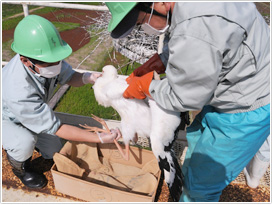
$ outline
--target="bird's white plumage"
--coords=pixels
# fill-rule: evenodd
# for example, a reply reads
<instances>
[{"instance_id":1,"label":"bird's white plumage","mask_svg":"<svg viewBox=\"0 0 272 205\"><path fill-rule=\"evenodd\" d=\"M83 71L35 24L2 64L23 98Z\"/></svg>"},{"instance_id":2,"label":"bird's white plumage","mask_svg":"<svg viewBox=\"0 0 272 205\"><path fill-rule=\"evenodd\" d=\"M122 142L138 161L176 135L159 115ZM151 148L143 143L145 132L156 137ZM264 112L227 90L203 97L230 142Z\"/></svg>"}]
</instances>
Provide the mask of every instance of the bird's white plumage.
<instances>
[{"instance_id":1,"label":"bird's white plumage","mask_svg":"<svg viewBox=\"0 0 272 205\"><path fill-rule=\"evenodd\" d=\"M173 136L175 135L174 131L175 132L180 123L180 113L171 111L168 111L160 107L155 101L150 99L149 102L150 107L152 115L152 124L150 136L151 142L152 150L154 154L157 158L159 161L158 156L162 158L166 158L170 161L168 162L173 164L172 159L169 152L164 151L165 147L171 146L169 145L174 142L173 141ZM168 182L170 187L173 182L172 178L174 177L175 170L172 170L172 174L164 169L165 178L166 182ZM160 143L156 143L157 140Z\"/></svg>"},{"instance_id":2,"label":"bird's white plumage","mask_svg":"<svg viewBox=\"0 0 272 205\"><path fill-rule=\"evenodd\" d=\"M148 137L150 133L151 125L151 115L149 107L144 101L135 99L124 99L123 94L128 85L124 78L117 77L117 71L114 66L108 65L103 68L103 73L102 77L98 78L93 86L94 90L95 97L98 103L106 107L112 106L119 114L121 118L121 129L123 137L125 144L128 144L131 139L132 141L136 133L141 136Z\"/></svg>"},{"instance_id":3,"label":"bird's white plumage","mask_svg":"<svg viewBox=\"0 0 272 205\"><path fill-rule=\"evenodd\" d=\"M136 133L143 137L150 137L152 150L158 160L160 167L164 172L165 180L169 187L171 194L175 201L177 201L181 192L181 171L176 158L172 149L172 146L176 136L175 132L180 123L180 113L165 110L159 106L154 100L150 99L148 100L149 106L144 100L132 99L126 99L123 97L123 93L128 86L127 82L124 78L118 77L116 68L110 65L103 67L103 73L102 77L98 78L93 86L95 97L98 103L106 107L112 106L119 114L121 118L121 130L125 145L130 143L128 142L133 139Z\"/></svg>"}]
</instances>

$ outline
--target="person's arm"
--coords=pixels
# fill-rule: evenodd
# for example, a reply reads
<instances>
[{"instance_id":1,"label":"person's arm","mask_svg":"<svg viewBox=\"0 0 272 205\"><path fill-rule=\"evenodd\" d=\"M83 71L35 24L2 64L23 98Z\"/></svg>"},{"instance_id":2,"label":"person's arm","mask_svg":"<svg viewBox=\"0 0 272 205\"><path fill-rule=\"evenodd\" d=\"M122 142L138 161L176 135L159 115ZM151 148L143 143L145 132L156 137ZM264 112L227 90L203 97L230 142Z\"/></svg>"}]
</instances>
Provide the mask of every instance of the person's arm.
<instances>
[{"instance_id":1,"label":"person's arm","mask_svg":"<svg viewBox=\"0 0 272 205\"><path fill-rule=\"evenodd\" d=\"M152 97L159 105L168 110L181 111L183 112L189 110L199 110L210 101L218 84L219 76L222 66L222 54L218 48L203 40L189 36L183 35L178 35L173 37L169 43L169 51L173 54L169 56L168 67L166 73L167 78L160 81L154 80L150 83L149 92Z\"/></svg>"},{"instance_id":2,"label":"person's arm","mask_svg":"<svg viewBox=\"0 0 272 205\"><path fill-rule=\"evenodd\" d=\"M66 84L67 84L74 87L80 87L86 84L94 84L97 78L101 76L101 74L100 73L92 72L93 73L89 72L80 73L72 69L71 65L69 64L65 61L63 61L62 66L61 72L59 76L59 84L63 85Z\"/></svg>"},{"instance_id":3,"label":"person's arm","mask_svg":"<svg viewBox=\"0 0 272 205\"><path fill-rule=\"evenodd\" d=\"M84 85L85 85L82 80L83 73L75 72L72 77L67 83L69 85L75 87L80 87Z\"/></svg>"},{"instance_id":4,"label":"person's arm","mask_svg":"<svg viewBox=\"0 0 272 205\"><path fill-rule=\"evenodd\" d=\"M112 132L110 133L100 133L100 137L99 139L99 134L95 133L92 133L77 127L65 124L62 124L55 134L61 138L68 140L75 141L85 142L100 143L113 143L114 138L115 139L117 140L121 135L119 130L118 129L110 131Z\"/></svg>"},{"instance_id":5,"label":"person's arm","mask_svg":"<svg viewBox=\"0 0 272 205\"><path fill-rule=\"evenodd\" d=\"M140 77L135 77L128 81L129 85L123 94L124 98L132 98L143 99L147 96L151 96L157 103L165 109L177 111L197 110L201 109L210 99L213 94L218 82L218 78L222 65L221 54L217 48L204 41L188 36L183 35L183 36L174 36L172 43L169 43L169 49L174 54L169 56L169 60L168 67L166 71L166 78L162 80L153 80L153 71Z\"/></svg>"}]
</instances>

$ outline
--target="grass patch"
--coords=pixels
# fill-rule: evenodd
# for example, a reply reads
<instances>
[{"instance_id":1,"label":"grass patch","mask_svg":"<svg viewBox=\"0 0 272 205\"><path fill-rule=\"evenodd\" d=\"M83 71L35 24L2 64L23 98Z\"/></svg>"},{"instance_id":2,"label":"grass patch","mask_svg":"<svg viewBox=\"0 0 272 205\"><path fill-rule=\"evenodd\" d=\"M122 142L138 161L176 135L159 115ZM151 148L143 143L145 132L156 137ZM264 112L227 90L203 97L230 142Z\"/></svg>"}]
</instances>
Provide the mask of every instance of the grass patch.
<instances>
[{"instance_id":1,"label":"grass patch","mask_svg":"<svg viewBox=\"0 0 272 205\"><path fill-rule=\"evenodd\" d=\"M52 22L58 31L60 32L69 30L74 29L80 26L80 24L78 23L72 23L68 22L70 23L64 22L66 23L58 22Z\"/></svg>"},{"instance_id":2,"label":"grass patch","mask_svg":"<svg viewBox=\"0 0 272 205\"><path fill-rule=\"evenodd\" d=\"M106 108L97 104L94 96L94 92L91 85L84 85L86 86L78 87L79 88L74 87L70 87L68 91L61 99L56 108L55 107L55 111L60 112L73 114L85 116L91 116L91 114L107 119L120 120L120 117L116 111L112 108Z\"/></svg>"},{"instance_id":3,"label":"grass patch","mask_svg":"<svg viewBox=\"0 0 272 205\"><path fill-rule=\"evenodd\" d=\"M9 61L13 58L12 57L16 55L16 53L11 49L11 45L13 41L13 39L9 40L5 42L2 43L2 61Z\"/></svg>"},{"instance_id":4,"label":"grass patch","mask_svg":"<svg viewBox=\"0 0 272 205\"><path fill-rule=\"evenodd\" d=\"M2 30L5 30L14 29L17 25L24 17L25 16L20 16L18 17L12 18L2 21Z\"/></svg>"},{"instance_id":5,"label":"grass patch","mask_svg":"<svg viewBox=\"0 0 272 205\"><path fill-rule=\"evenodd\" d=\"M38 9L32 12L29 13L39 15L41 14L44 14L52 12L54 12L61 9L62 8L47 7L43 7L45 8Z\"/></svg>"},{"instance_id":6,"label":"grass patch","mask_svg":"<svg viewBox=\"0 0 272 205\"><path fill-rule=\"evenodd\" d=\"M22 5L8 4L4 4L3 2L2 7L2 18L4 19L8 17L12 16L16 14L21 13L23 12L23 8ZM32 8L37 8L37 6L28 6L29 10L34 9Z\"/></svg>"},{"instance_id":7,"label":"grass patch","mask_svg":"<svg viewBox=\"0 0 272 205\"><path fill-rule=\"evenodd\" d=\"M5 19L2 22L2 30L5 30L14 29L17 25L24 17L24 15L16 17L13 18ZM37 10L31 13L32 14L41 15L39 14L47 13L58 10L57 8L46 7ZM5 13L7 12L3 9L2 12L2 16L6 16L8 17L18 13L20 13L23 11L18 12L18 10L16 9L13 10L15 11L8 11L8 13L15 13L11 15ZM6 5L18 7L17 6L23 7L20 5L15 5L3 4L3 6Z\"/></svg>"},{"instance_id":8,"label":"grass patch","mask_svg":"<svg viewBox=\"0 0 272 205\"><path fill-rule=\"evenodd\" d=\"M8 19L2 22L2 30L5 30L14 29L18 24L24 17L25 16L19 16L14 18ZM59 32L67 30L70 30L80 26L80 24L78 23L73 23L67 22L63 23L59 22L52 22L55 26Z\"/></svg>"}]
</instances>

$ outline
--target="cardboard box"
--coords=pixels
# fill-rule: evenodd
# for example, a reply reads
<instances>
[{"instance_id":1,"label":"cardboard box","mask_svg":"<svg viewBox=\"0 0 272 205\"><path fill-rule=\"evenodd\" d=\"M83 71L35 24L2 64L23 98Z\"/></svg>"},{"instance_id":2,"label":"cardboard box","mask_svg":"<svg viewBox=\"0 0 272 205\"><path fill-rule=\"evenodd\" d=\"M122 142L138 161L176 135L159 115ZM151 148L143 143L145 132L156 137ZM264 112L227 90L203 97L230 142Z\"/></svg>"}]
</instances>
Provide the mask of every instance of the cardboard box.
<instances>
[{"instance_id":1,"label":"cardboard box","mask_svg":"<svg viewBox=\"0 0 272 205\"><path fill-rule=\"evenodd\" d=\"M153 193L152 196L145 194L132 193L130 192L117 189L104 185L83 180L77 177L72 176L58 171L55 163L51 170L56 190L62 193L84 200L91 202L154 202L156 193L160 181L161 173L159 167L156 176L157 181L156 188ZM99 157L107 157L110 161L126 165L131 165L136 167L141 168L147 163L156 158L151 151L146 150L136 147L130 147L130 160L128 161L124 160L121 156L114 144L97 144L98 154ZM156 162L154 166L158 166Z\"/></svg>"}]
</instances>

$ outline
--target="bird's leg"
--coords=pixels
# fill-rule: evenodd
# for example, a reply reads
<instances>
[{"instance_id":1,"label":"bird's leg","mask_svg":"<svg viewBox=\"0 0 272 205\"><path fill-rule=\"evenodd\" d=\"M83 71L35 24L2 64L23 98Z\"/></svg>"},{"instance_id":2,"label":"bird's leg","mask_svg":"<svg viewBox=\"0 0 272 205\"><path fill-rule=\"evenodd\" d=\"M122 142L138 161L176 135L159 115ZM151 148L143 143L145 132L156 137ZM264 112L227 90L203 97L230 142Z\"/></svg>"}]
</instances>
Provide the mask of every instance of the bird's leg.
<instances>
[{"instance_id":1,"label":"bird's leg","mask_svg":"<svg viewBox=\"0 0 272 205\"><path fill-rule=\"evenodd\" d=\"M124 159L128 161L129 159L129 144L126 144L125 147L125 151L123 150L121 146L118 142L118 141L114 139L114 142L119 152L123 158Z\"/></svg>"},{"instance_id":2,"label":"bird's leg","mask_svg":"<svg viewBox=\"0 0 272 205\"><path fill-rule=\"evenodd\" d=\"M99 128L95 127L91 127L85 124L86 125L82 125L80 124L81 127L83 127L89 131L98 132L98 131L103 132L111 133L110 132L110 130L107 125L105 121L102 119L92 114L92 118L100 123L104 126L106 130ZM114 142L119 152L124 159L128 161L129 159L129 144L125 145L125 151L123 150L121 146L115 138L114 141ZM137 140L138 138L135 134L135 136Z\"/></svg>"},{"instance_id":3,"label":"bird's leg","mask_svg":"<svg viewBox=\"0 0 272 205\"><path fill-rule=\"evenodd\" d=\"M92 127L85 124L85 125L78 124L80 125L80 126L84 128L88 131L95 132L108 132L108 131L101 128L96 127Z\"/></svg>"},{"instance_id":4,"label":"bird's leg","mask_svg":"<svg viewBox=\"0 0 272 205\"><path fill-rule=\"evenodd\" d=\"M109 133L110 131L110 130L107 125L105 121L102 119L92 114L92 118L97 121L101 123L105 128Z\"/></svg>"},{"instance_id":5,"label":"bird's leg","mask_svg":"<svg viewBox=\"0 0 272 205\"><path fill-rule=\"evenodd\" d=\"M85 125L78 124L80 125L80 126L84 128L88 131L95 132L106 132L110 133L110 130L107 125L105 121L102 119L92 114L92 118L96 121L103 125L104 126L106 130L102 129L103 128L93 127L89 126L85 124Z\"/></svg>"}]
</instances>

